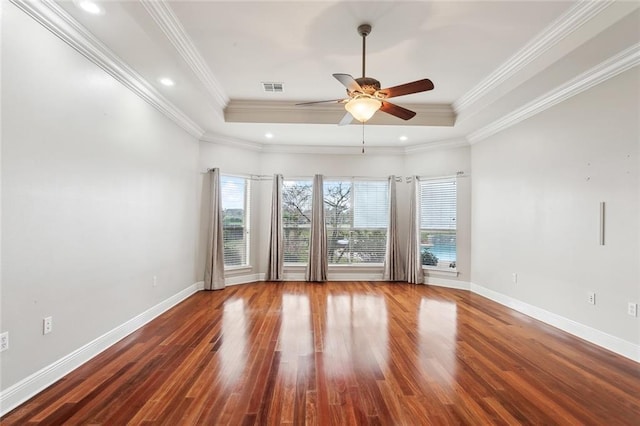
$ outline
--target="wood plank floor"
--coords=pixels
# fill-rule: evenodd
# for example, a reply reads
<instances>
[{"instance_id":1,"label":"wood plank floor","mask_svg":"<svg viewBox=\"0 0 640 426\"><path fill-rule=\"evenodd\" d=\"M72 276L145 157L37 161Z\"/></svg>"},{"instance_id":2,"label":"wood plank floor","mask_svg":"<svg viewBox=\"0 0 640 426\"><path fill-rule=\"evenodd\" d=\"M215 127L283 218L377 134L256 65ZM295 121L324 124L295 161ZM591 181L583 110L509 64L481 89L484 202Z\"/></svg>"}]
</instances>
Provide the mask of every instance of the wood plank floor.
<instances>
[{"instance_id":1,"label":"wood plank floor","mask_svg":"<svg viewBox=\"0 0 640 426\"><path fill-rule=\"evenodd\" d=\"M164 424L168 425L209 424L251 425L276 424L358 425L477 424L550 424L638 425L640 417L640 365L471 293L463 291L400 283L345 282L320 284L290 283L258 283L230 287L221 291L197 293L2 418L2 425L55 424Z\"/></svg>"}]
</instances>

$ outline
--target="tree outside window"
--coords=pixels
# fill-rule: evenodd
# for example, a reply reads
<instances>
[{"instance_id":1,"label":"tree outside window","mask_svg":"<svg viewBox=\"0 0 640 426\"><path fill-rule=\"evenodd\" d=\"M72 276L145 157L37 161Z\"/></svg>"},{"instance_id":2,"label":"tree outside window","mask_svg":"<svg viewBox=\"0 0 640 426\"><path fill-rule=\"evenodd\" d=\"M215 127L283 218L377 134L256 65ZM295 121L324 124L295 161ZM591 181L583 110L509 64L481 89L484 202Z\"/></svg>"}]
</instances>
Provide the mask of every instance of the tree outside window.
<instances>
[{"instance_id":1,"label":"tree outside window","mask_svg":"<svg viewBox=\"0 0 640 426\"><path fill-rule=\"evenodd\" d=\"M285 180L283 183L282 194L283 205L282 206L283 223L284 263L306 263L308 259L310 232L310 225L312 198L312 182L308 180L289 181Z\"/></svg>"}]
</instances>

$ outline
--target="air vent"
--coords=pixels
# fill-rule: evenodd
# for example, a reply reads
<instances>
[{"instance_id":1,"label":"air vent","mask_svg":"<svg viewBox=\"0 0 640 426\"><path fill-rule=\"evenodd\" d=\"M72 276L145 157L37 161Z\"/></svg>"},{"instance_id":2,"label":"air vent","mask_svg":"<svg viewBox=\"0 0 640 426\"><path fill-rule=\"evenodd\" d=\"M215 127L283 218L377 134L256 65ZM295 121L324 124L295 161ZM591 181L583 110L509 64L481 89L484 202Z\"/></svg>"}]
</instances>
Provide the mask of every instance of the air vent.
<instances>
[{"instance_id":1,"label":"air vent","mask_svg":"<svg viewBox=\"0 0 640 426\"><path fill-rule=\"evenodd\" d=\"M284 91L284 84L281 82L262 82L263 88L265 92L274 93L280 93Z\"/></svg>"}]
</instances>

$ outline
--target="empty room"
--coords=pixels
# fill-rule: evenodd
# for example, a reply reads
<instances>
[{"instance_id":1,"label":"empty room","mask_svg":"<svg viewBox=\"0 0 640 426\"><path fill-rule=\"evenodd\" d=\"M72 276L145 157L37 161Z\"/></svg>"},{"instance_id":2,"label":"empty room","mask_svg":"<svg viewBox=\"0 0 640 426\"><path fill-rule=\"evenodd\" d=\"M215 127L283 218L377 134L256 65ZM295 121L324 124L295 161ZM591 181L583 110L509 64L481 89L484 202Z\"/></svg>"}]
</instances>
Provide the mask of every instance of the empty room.
<instances>
[{"instance_id":1,"label":"empty room","mask_svg":"<svg viewBox=\"0 0 640 426\"><path fill-rule=\"evenodd\" d=\"M636 1L349 1L7 0L0 2L1 118L0 424L130 425L258 425L639 424L640 406L640 4Z\"/></svg>"}]
</instances>

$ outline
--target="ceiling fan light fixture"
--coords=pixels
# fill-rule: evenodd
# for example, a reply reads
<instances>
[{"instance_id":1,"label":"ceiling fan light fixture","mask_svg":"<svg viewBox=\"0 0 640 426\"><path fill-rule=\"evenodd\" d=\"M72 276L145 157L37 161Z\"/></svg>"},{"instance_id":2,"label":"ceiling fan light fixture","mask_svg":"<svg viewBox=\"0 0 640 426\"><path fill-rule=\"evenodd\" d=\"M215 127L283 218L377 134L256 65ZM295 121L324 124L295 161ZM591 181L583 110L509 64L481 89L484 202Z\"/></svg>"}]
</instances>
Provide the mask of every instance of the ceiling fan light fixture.
<instances>
[{"instance_id":1,"label":"ceiling fan light fixture","mask_svg":"<svg viewBox=\"0 0 640 426\"><path fill-rule=\"evenodd\" d=\"M345 109L358 121L363 123L369 120L382 106L382 102L375 98L366 96L364 97L355 97L345 104Z\"/></svg>"}]
</instances>

